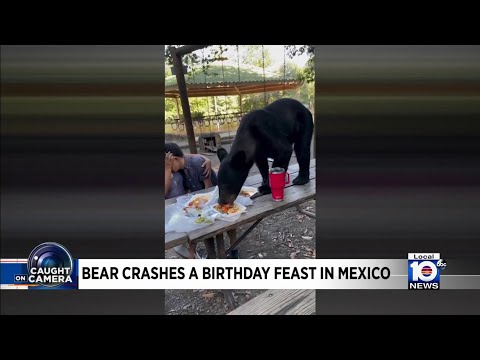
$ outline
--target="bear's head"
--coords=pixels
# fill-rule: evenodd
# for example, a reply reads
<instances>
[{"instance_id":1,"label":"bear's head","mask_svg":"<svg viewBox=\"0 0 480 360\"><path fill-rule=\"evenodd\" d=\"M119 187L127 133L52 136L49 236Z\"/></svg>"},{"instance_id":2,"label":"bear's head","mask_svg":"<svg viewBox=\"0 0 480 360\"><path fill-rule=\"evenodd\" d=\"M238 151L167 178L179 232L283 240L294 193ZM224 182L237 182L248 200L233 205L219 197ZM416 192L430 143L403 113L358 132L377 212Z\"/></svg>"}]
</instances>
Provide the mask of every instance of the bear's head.
<instances>
[{"instance_id":1,"label":"bear's head","mask_svg":"<svg viewBox=\"0 0 480 360\"><path fill-rule=\"evenodd\" d=\"M217 151L217 155L221 162L218 174L219 200L219 204L233 204L239 193L248 175L251 165L247 161L247 157L245 151L239 151L230 154L224 149L222 148Z\"/></svg>"}]
</instances>

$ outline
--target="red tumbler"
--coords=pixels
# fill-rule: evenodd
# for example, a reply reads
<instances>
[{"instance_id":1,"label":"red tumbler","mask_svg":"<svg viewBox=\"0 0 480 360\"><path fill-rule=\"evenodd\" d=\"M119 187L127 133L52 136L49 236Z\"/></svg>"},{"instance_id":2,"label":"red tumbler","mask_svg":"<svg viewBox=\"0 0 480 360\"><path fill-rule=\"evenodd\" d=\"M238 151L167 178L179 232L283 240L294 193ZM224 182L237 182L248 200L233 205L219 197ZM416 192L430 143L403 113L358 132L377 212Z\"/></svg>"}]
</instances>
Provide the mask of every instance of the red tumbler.
<instances>
[{"instance_id":1,"label":"red tumbler","mask_svg":"<svg viewBox=\"0 0 480 360\"><path fill-rule=\"evenodd\" d=\"M284 198L284 191L285 185L290 183L289 173L285 171L286 170L282 168L277 167L269 169L269 180L272 193L272 197L273 201L282 201Z\"/></svg>"}]
</instances>

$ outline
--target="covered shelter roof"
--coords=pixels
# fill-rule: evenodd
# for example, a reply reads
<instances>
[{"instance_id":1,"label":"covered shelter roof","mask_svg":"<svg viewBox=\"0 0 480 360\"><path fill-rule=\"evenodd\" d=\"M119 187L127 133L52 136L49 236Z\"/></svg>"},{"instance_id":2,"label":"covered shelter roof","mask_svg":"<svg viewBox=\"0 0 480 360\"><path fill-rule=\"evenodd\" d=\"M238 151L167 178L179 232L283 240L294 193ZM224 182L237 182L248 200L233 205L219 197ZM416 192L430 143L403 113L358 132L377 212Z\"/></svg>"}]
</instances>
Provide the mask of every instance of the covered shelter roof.
<instances>
[{"instance_id":1,"label":"covered shelter roof","mask_svg":"<svg viewBox=\"0 0 480 360\"><path fill-rule=\"evenodd\" d=\"M244 64L239 65L225 63L222 70L222 65L213 64L208 67L205 73L201 70L189 71L185 76L186 83L189 97L205 97L214 96L237 95L286 90L296 89L302 85L302 82L297 79L294 75L288 74L285 76L277 72L269 71L265 69L265 77L263 68ZM176 98L180 97L175 74L166 78L165 83L165 96L168 98Z\"/></svg>"}]
</instances>

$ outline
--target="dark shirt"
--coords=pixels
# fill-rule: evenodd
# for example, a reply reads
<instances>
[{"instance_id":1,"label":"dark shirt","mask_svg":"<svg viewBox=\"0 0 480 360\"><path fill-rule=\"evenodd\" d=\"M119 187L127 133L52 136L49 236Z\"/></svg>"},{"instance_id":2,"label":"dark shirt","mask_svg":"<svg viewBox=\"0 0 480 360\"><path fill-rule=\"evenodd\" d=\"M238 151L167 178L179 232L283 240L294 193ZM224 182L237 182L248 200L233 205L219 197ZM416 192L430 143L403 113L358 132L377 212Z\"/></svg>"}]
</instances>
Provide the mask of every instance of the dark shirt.
<instances>
[{"instance_id":1,"label":"dark shirt","mask_svg":"<svg viewBox=\"0 0 480 360\"><path fill-rule=\"evenodd\" d=\"M185 164L184 169L186 176L186 181L187 187L191 192L200 190L205 188L204 182L205 178L203 174L204 170L202 166L205 160L199 156L193 156L191 157L185 157ZM212 185L215 186L218 184L216 174L212 169L211 173L211 177Z\"/></svg>"}]
</instances>

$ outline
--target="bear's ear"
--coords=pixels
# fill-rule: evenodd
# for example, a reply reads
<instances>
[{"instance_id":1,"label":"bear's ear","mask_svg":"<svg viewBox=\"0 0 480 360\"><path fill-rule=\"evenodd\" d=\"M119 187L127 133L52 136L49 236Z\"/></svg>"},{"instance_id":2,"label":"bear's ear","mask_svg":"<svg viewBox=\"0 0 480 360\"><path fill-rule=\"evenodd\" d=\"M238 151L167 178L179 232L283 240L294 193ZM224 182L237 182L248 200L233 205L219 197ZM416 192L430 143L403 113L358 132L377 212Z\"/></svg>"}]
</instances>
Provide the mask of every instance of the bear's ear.
<instances>
[{"instance_id":1,"label":"bear's ear","mask_svg":"<svg viewBox=\"0 0 480 360\"><path fill-rule=\"evenodd\" d=\"M246 167L246 154L244 151L240 151L235 154L232 157L231 163L233 168L240 169L242 169Z\"/></svg>"},{"instance_id":2,"label":"bear's ear","mask_svg":"<svg viewBox=\"0 0 480 360\"><path fill-rule=\"evenodd\" d=\"M228 156L228 152L223 148L219 148L217 151L217 157L219 158L220 162L226 157Z\"/></svg>"}]
</instances>

